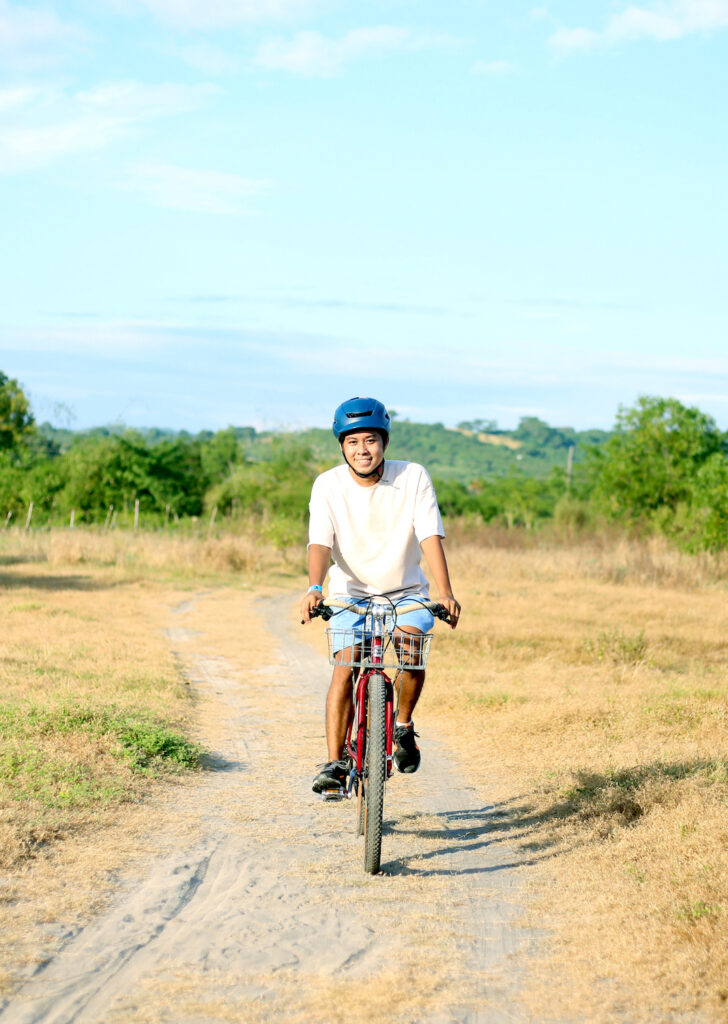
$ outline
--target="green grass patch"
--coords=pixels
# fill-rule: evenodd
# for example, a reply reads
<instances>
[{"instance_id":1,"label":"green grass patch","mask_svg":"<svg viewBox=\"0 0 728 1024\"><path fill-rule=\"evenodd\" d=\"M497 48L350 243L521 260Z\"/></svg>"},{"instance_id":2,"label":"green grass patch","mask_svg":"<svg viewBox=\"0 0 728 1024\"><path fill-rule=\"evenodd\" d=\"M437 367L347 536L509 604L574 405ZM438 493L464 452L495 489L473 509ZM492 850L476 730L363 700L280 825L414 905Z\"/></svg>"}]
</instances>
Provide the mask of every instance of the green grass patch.
<instances>
[{"instance_id":1,"label":"green grass patch","mask_svg":"<svg viewBox=\"0 0 728 1024\"><path fill-rule=\"evenodd\" d=\"M488 710L498 710L509 704L518 703L523 703L526 699L521 696L514 697L514 696L505 691L497 691L487 690L485 691L472 691L466 695L466 700L468 705L473 708Z\"/></svg>"},{"instance_id":2,"label":"green grass patch","mask_svg":"<svg viewBox=\"0 0 728 1024\"><path fill-rule=\"evenodd\" d=\"M684 920L695 921L705 918L714 918L721 914L723 909L721 905L705 902L707 901L699 900L689 904L686 904L675 912L677 917Z\"/></svg>"},{"instance_id":3,"label":"green grass patch","mask_svg":"<svg viewBox=\"0 0 728 1024\"><path fill-rule=\"evenodd\" d=\"M680 727L685 729L698 726L708 717L716 717L720 719L724 718L726 694L725 688L719 690L715 688L697 688L691 689L675 687L669 691L655 696L643 707L642 714L648 719L672 727Z\"/></svg>"},{"instance_id":4,"label":"green grass patch","mask_svg":"<svg viewBox=\"0 0 728 1024\"><path fill-rule=\"evenodd\" d=\"M584 643L584 650L588 658L600 662L608 661L616 664L635 665L644 661L648 650L648 646L643 630L636 634L631 634L617 628L610 630L603 630L594 638L587 639Z\"/></svg>"},{"instance_id":5,"label":"green grass patch","mask_svg":"<svg viewBox=\"0 0 728 1024\"><path fill-rule=\"evenodd\" d=\"M126 797L125 787L118 781L103 778L89 766L68 759L48 757L45 753L21 748L14 750L7 750L0 753L0 781L11 799L18 803L33 801L49 809L73 809L120 802Z\"/></svg>"},{"instance_id":6,"label":"green grass patch","mask_svg":"<svg viewBox=\"0 0 728 1024\"><path fill-rule=\"evenodd\" d=\"M154 775L168 770L190 770L199 766L202 749L169 725L142 709L125 709L113 705L87 706L74 702L68 702L52 708L18 703L0 704L0 739L13 744L21 744L32 753L32 740L75 735L84 735L105 741L104 746L113 757L126 763L134 772Z\"/></svg>"}]
</instances>

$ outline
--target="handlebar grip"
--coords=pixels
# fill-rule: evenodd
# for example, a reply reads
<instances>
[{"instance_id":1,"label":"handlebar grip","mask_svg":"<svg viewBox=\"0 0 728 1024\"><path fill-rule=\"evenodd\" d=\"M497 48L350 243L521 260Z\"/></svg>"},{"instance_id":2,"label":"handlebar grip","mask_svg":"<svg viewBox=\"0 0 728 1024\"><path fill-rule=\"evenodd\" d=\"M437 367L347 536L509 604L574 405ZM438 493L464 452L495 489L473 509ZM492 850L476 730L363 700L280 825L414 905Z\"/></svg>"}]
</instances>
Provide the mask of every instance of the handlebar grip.
<instances>
[{"instance_id":1,"label":"handlebar grip","mask_svg":"<svg viewBox=\"0 0 728 1024\"><path fill-rule=\"evenodd\" d=\"M451 623L451 617L447 610L441 605L438 605L433 611L434 615L439 619L447 623Z\"/></svg>"},{"instance_id":2,"label":"handlebar grip","mask_svg":"<svg viewBox=\"0 0 728 1024\"><path fill-rule=\"evenodd\" d=\"M324 603L322 602L312 608L310 613L312 618L321 616L325 622L330 620L333 614L333 609L329 607Z\"/></svg>"}]
</instances>

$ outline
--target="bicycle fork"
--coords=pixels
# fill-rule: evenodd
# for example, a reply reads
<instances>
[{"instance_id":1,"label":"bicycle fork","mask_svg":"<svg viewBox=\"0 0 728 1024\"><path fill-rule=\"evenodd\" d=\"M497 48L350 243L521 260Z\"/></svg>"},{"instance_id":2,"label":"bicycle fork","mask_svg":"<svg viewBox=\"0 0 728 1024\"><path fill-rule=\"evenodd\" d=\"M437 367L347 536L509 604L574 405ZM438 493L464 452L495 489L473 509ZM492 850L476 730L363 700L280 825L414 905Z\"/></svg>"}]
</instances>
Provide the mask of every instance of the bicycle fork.
<instances>
[{"instance_id":1,"label":"bicycle fork","mask_svg":"<svg viewBox=\"0 0 728 1024\"><path fill-rule=\"evenodd\" d=\"M356 684L354 716L348 730L345 747L353 762L349 779L347 796L351 797L357 784L365 780L366 770L366 738L367 722L366 699L369 680L376 673L381 674L385 680L386 702L386 773L387 780L391 776L393 768L394 706L394 687L388 676L374 665L360 674ZM357 735L353 736L355 723Z\"/></svg>"}]
</instances>

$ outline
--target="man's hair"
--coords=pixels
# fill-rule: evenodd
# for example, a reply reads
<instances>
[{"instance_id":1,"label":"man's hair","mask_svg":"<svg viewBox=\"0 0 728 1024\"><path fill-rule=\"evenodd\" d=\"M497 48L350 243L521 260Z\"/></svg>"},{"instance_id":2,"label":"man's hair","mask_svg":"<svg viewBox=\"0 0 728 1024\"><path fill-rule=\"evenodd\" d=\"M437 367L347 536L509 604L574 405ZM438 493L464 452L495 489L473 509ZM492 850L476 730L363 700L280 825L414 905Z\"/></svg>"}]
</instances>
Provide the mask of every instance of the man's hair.
<instances>
[{"instance_id":1,"label":"man's hair","mask_svg":"<svg viewBox=\"0 0 728 1024\"><path fill-rule=\"evenodd\" d=\"M376 428L364 428L358 427L341 434L338 439L341 447L347 437L354 433L370 433L379 435L385 447L386 447L389 441L389 436L386 431Z\"/></svg>"}]
</instances>

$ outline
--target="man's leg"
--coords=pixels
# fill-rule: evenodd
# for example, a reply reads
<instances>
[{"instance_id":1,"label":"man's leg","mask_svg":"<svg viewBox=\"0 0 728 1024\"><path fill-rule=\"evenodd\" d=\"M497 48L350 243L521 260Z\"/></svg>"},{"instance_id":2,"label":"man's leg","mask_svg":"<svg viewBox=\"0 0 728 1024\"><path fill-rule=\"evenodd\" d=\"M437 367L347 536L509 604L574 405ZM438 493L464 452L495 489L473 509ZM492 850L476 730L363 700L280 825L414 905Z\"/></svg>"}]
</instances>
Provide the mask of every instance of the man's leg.
<instances>
[{"instance_id":1,"label":"man's leg","mask_svg":"<svg viewBox=\"0 0 728 1024\"><path fill-rule=\"evenodd\" d=\"M399 699L398 720L405 723L411 721L412 714L421 694L425 679L425 669L407 668L408 664L418 664L421 659L421 643L422 631L413 626L398 626L394 633L395 641L401 668L397 681L397 687Z\"/></svg>"},{"instance_id":2,"label":"man's leg","mask_svg":"<svg viewBox=\"0 0 728 1024\"><path fill-rule=\"evenodd\" d=\"M398 770L407 773L416 772L420 762L420 753L416 742L412 714L421 694L425 680L425 669L407 668L407 664L416 665L421 661L421 631L415 627L404 626L397 629L395 637L400 663L402 667L397 681L398 695L397 720L395 726L395 745L394 757Z\"/></svg>"},{"instance_id":3,"label":"man's leg","mask_svg":"<svg viewBox=\"0 0 728 1024\"><path fill-rule=\"evenodd\" d=\"M326 704L326 734L329 760L326 764L319 766L319 770L313 781L313 791L319 793L338 789L346 784L346 766L342 759L343 749L350 718L353 712L352 687L351 679L352 669L350 665L337 664L334 668ZM351 660L349 651L343 651L343 660Z\"/></svg>"},{"instance_id":4,"label":"man's leg","mask_svg":"<svg viewBox=\"0 0 728 1024\"><path fill-rule=\"evenodd\" d=\"M411 721L413 712L421 694L425 680L425 670L404 671L400 673L398 680L398 692L399 696L397 717L399 722L407 723Z\"/></svg>"},{"instance_id":5,"label":"man's leg","mask_svg":"<svg viewBox=\"0 0 728 1024\"><path fill-rule=\"evenodd\" d=\"M337 761L341 759L347 731L353 712L352 683L352 668L348 665L336 665L333 670L332 679L328 693L326 705L326 733L329 761ZM342 652L349 661L351 652L347 650Z\"/></svg>"}]
</instances>

